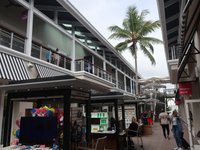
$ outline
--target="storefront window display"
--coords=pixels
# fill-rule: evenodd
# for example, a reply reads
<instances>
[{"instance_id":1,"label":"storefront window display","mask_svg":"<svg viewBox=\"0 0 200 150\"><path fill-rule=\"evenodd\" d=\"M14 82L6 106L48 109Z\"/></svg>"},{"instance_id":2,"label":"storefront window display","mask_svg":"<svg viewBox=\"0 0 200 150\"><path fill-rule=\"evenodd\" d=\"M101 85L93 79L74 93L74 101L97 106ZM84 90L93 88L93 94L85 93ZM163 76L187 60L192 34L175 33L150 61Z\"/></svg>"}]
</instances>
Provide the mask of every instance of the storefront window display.
<instances>
[{"instance_id":1,"label":"storefront window display","mask_svg":"<svg viewBox=\"0 0 200 150\"><path fill-rule=\"evenodd\" d=\"M10 126L10 128L4 128L3 141L4 139L4 146L14 145L17 146L24 146L25 149L28 146L36 146L39 148L43 148L66 149L76 149L80 145L86 144L89 136L90 131L87 134L86 130L91 131L87 129L87 125L86 112L88 115L88 110L85 110L88 105L89 94L87 92L85 99L75 95L75 93L71 92L71 95L61 96L47 96L44 98L39 98L41 99L31 97L25 99L23 98L15 100L14 98L10 98L10 103L7 108L8 112L5 121L4 126ZM17 96L21 92L13 94L13 96ZM35 95L30 93L27 95ZM72 102L76 100L78 102ZM5 138L10 136L10 138ZM79 94L81 93L79 90Z\"/></svg>"}]
</instances>

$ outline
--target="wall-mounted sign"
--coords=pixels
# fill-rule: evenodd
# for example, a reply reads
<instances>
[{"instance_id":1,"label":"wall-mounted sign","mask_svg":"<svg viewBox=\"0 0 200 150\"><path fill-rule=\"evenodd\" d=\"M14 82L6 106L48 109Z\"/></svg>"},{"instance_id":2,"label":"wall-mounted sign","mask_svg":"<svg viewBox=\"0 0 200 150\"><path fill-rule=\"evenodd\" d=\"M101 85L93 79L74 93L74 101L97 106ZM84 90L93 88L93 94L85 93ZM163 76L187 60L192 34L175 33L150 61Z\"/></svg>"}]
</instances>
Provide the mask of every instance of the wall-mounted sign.
<instances>
[{"instance_id":1,"label":"wall-mounted sign","mask_svg":"<svg viewBox=\"0 0 200 150\"><path fill-rule=\"evenodd\" d=\"M192 93L192 84L190 83L179 83L179 95L191 95Z\"/></svg>"}]
</instances>

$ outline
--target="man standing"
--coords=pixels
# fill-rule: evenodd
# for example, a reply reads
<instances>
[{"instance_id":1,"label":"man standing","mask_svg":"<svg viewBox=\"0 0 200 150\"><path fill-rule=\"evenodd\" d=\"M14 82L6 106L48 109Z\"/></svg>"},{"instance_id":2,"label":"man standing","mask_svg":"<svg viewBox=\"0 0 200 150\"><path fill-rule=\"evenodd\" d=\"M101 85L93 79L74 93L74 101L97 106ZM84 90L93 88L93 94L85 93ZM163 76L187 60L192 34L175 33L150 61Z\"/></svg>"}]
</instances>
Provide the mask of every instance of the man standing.
<instances>
[{"instance_id":1,"label":"man standing","mask_svg":"<svg viewBox=\"0 0 200 150\"><path fill-rule=\"evenodd\" d=\"M170 119L168 113L163 110L165 109L160 110L162 111L159 115L160 124L161 124L163 132L163 134L165 138L166 140L166 138L170 139L169 136L169 127ZM167 138L166 135L166 130L167 132Z\"/></svg>"}]
</instances>

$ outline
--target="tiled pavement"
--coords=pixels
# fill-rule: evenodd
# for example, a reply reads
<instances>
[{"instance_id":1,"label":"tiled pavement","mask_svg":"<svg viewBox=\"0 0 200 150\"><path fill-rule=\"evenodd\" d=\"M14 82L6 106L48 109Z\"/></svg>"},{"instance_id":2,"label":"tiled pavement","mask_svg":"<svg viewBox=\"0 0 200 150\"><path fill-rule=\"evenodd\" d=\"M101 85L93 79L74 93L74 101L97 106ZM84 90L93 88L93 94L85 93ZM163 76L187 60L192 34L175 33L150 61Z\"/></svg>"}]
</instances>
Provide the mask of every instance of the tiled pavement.
<instances>
[{"instance_id":1,"label":"tiled pavement","mask_svg":"<svg viewBox=\"0 0 200 150\"><path fill-rule=\"evenodd\" d=\"M138 139L134 138L135 148L135 150L144 150L142 149L147 150L172 150L176 147L175 140L173 136L173 132L172 134L170 130L170 140L164 138L162 131L162 129L159 123L155 123L153 126L153 134L151 135L146 135L142 137L143 141L144 148L143 149L141 148L140 147L137 142L137 140Z\"/></svg>"}]
</instances>

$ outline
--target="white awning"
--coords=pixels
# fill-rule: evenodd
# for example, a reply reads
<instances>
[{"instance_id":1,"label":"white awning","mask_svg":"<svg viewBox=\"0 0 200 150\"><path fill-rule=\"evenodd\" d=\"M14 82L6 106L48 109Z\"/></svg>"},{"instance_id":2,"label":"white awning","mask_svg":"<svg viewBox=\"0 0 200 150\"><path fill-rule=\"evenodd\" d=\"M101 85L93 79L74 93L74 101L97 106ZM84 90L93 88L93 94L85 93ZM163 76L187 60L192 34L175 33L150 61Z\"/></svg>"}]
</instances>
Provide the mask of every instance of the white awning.
<instances>
[{"instance_id":1,"label":"white awning","mask_svg":"<svg viewBox=\"0 0 200 150\"><path fill-rule=\"evenodd\" d=\"M58 71L44 66L37 64L36 63L36 67L38 71L38 73L40 78L44 78L51 77L60 76L67 75L63 73Z\"/></svg>"},{"instance_id":2,"label":"white awning","mask_svg":"<svg viewBox=\"0 0 200 150\"><path fill-rule=\"evenodd\" d=\"M3 79L14 80L16 81L21 80L25 80L30 79L27 69L25 65L24 60L21 59L10 55L8 55L4 53L0 53L0 78Z\"/></svg>"}]
</instances>

